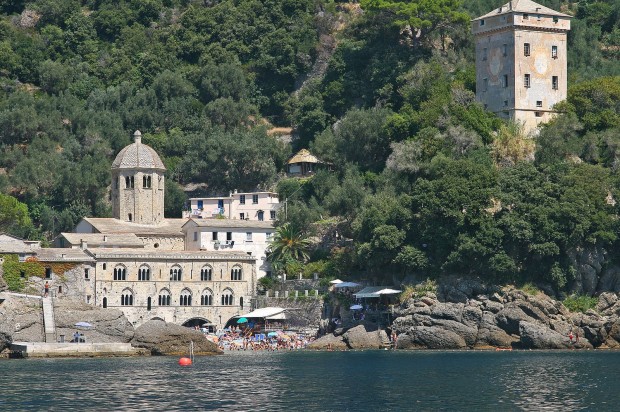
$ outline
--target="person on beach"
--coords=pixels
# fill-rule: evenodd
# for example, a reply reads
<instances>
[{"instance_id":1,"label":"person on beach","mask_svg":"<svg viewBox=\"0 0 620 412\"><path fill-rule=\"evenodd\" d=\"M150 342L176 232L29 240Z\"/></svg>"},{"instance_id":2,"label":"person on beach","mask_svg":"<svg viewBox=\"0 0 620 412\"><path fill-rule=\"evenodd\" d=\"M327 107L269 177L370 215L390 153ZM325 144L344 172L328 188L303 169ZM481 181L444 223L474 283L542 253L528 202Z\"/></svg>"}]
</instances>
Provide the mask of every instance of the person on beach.
<instances>
[{"instance_id":1,"label":"person on beach","mask_svg":"<svg viewBox=\"0 0 620 412\"><path fill-rule=\"evenodd\" d=\"M48 297L49 291L49 285L48 281L46 281L44 287L44 297Z\"/></svg>"},{"instance_id":2,"label":"person on beach","mask_svg":"<svg viewBox=\"0 0 620 412\"><path fill-rule=\"evenodd\" d=\"M74 341L75 343L79 343L80 339L80 335L78 331L76 331L73 335Z\"/></svg>"},{"instance_id":3,"label":"person on beach","mask_svg":"<svg viewBox=\"0 0 620 412\"><path fill-rule=\"evenodd\" d=\"M569 340L571 344L573 343L573 339L574 337L572 331L572 329L569 333L568 338L569 336Z\"/></svg>"}]
</instances>

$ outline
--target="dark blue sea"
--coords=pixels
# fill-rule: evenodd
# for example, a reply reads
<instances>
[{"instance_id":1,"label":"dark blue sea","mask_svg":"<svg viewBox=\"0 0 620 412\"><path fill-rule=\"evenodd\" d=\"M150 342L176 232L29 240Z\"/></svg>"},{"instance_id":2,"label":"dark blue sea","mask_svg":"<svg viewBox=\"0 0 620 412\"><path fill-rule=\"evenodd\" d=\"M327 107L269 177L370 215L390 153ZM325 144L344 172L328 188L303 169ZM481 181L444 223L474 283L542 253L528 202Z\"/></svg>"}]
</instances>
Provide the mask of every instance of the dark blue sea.
<instances>
[{"instance_id":1,"label":"dark blue sea","mask_svg":"<svg viewBox=\"0 0 620 412\"><path fill-rule=\"evenodd\" d=\"M58 410L139 411L215 410L220 411L425 411L437 410L458 411L502 411L525 410L574 411L579 410L620 411L620 352L590 351L437 352L433 351L411 352L377 351L325 352L298 351L294 352L234 352L219 356L197 357L192 367L180 367L176 357L88 359L32 359L0 361L0 411Z\"/></svg>"}]
</instances>

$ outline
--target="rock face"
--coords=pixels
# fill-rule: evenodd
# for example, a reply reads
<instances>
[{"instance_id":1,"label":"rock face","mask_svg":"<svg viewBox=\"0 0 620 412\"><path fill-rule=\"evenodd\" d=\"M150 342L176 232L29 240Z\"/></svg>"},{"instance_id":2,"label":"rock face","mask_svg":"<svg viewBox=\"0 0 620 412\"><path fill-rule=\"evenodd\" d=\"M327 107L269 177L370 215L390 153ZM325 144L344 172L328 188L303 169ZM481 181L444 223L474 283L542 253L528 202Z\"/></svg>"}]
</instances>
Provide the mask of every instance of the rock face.
<instances>
[{"instance_id":1,"label":"rock face","mask_svg":"<svg viewBox=\"0 0 620 412\"><path fill-rule=\"evenodd\" d=\"M363 323L345 330L341 328L337 329L332 333L325 335L311 343L308 347L310 349L332 349L336 350L355 349L380 349L389 346L390 342L385 330L378 329L376 325L371 323Z\"/></svg>"},{"instance_id":2,"label":"rock face","mask_svg":"<svg viewBox=\"0 0 620 412\"><path fill-rule=\"evenodd\" d=\"M79 322L89 322L93 328L78 328L88 342L99 342L103 343L114 342L128 342L133 338L134 328L119 310L98 308L70 299L59 299L54 301L54 313L56 328L56 336L59 340L62 334L66 340L71 340L73 333L78 329L74 325ZM13 341L45 342L41 303L39 299L20 297L14 295L4 294L4 300L0 306L0 352L9 347Z\"/></svg>"},{"instance_id":3,"label":"rock face","mask_svg":"<svg viewBox=\"0 0 620 412\"><path fill-rule=\"evenodd\" d=\"M349 349L342 336L336 336L332 334L328 334L321 337L308 345L308 349L321 350L333 349L334 350L344 350Z\"/></svg>"},{"instance_id":4,"label":"rock face","mask_svg":"<svg viewBox=\"0 0 620 412\"><path fill-rule=\"evenodd\" d=\"M571 313L559 302L542 293L531 295L511 287L500 289L495 286L487 287L481 282L468 279L461 284L454 280L439 287L437 296L431 294L418 299L411 299L396 310L392 329L398 334L397 349L408 349L521 348L525 349L620 348L620 299L614 292L601 293L597 308L584 313ZM581 281L586 282L585 269ZM582 254L581 259L587 258Z\"/></svg>"},{"instance_id":5,"label":"rock face","mask_svg":"<svg viewBox=\"0 0 620 412\"><path fill-rule=\"evenodd\" d=\"M65 335L66 339L70 339L76 330L75 324L79 322L85 322L90 323L94 327L80 330L84 335L87 341L98 342L128 342L134 337L134 326L128 321L120 310L97 308L80 301L65 299L60 299L55 301L55 319L57 331L57 335Z\"/></svg>"},{"instance_id":6,"label":"rock face","mask_svg":"<svg viewBox=\"0 0 620 412\"><path fill-rule=\"evenodd\" d=\"M14 341L23 341L44 342L42 311L38 300L14 297L9 295L5 295L6 298L0 306L0 335L5 335L4 339L0 338L0 351L4 350Z\"/></svg>"},{"instance_id":7,"label":"rock face","mask_svg":"<svg viewBox=\"0 0 620 412\"><path fill-rule=\"evenodd\" d=\"M190 342L194 341L194 353L198 355L209 354L216 354L221 353L216 344L207 340L201 332L177 325L158 320L151 320L138 327L135 331L135 335L131 341L132 346L149 349L153 355L187 355L189 350Z\"/></svg>"}]
</instances>

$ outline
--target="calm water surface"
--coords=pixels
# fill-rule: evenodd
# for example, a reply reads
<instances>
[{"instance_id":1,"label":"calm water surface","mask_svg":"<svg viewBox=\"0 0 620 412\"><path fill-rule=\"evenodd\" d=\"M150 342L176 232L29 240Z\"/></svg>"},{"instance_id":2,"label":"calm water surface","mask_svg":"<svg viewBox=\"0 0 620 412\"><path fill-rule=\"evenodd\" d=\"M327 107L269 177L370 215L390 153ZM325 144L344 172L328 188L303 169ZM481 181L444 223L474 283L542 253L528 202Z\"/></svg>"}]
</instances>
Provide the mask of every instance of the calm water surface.
<instances>
[{"instance_id":1,"label":"calm water surface","mask_svg":"<svg viewBox=\"0 0 620 412\"><path fill-rule=\"evenodd\" d=\"M266 353L238 352L212 357L197 357L193 367L181 368L174 357L97 359L15 360L0 361L0 411L33 410L144 410L311 411L491 410L544 410L563 411L586 410L620 410L620 352L527 352L403 352L381 351L351 352L298 352Z\"/></svg>"}]
</instances>

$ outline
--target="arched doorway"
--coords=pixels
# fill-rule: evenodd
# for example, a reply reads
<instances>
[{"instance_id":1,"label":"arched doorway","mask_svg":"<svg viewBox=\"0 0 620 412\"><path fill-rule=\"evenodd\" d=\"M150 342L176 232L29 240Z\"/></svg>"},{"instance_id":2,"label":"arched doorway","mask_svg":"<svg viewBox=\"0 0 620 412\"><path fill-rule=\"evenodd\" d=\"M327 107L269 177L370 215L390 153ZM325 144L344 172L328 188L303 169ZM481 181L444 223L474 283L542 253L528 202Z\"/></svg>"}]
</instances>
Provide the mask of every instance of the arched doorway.
<instances>
[{"instance_id":1,"label":"arched doorway","mask_svg":"<svg viewBox=\"0 0 620 412\"><path fill-rule=\"evenodd\" d=\"M103 308L107 308L107 297L104 297L103 300Z\"/></svg>"},{"instance_id":2,"label":"arched doorway","mask_svg":"<svg viewBox=\"0 0 620 412\"><path fill-rule=\"evenodd\" d=\"M205 329L209 332L215 332L216 326L214 323L205 318L195 317L187 320L181 325L183 326L193 328Z\"/></svg>"}]
</instances>

